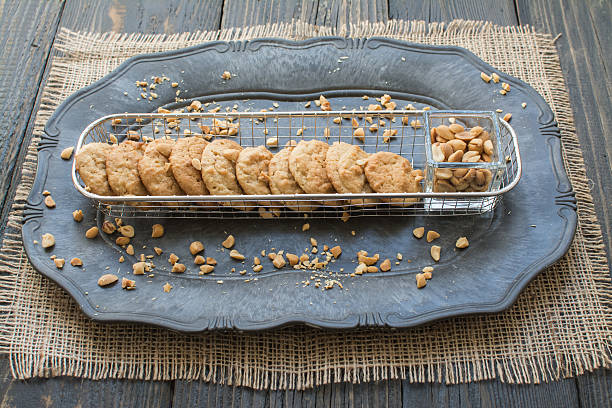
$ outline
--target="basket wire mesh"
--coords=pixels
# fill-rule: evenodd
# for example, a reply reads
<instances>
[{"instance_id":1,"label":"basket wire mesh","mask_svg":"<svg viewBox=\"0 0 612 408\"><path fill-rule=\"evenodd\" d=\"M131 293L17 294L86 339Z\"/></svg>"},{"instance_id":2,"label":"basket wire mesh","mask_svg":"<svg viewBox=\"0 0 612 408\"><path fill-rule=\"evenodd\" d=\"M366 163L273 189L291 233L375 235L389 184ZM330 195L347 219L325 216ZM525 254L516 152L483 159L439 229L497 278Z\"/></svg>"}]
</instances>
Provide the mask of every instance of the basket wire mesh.
<instances>
[{"instance_id":1,"label":"basket wire mesh","mask_svg":"<svg viewBox=\"0 0 612 408\"><path fill-rule=\"evenodd\" d=\"M244 147L266 146L272 153L278 152L292 141L317 139L328 143L341 142L358 145L368 153L387 151L396 153L408 159L414 168L426 171L427 155L426 143L429 136L428 111L418 110L395 110L389 111L243 112L159 113L131 113L108 115L93 122L81 133L75 151L75 155L87 144L92 142L117 143L127 139L148 142L159 138L202 137L206 139L229 138ZM72 179L78 191L93 201L100 211L111 217L226 218L303 218L305 212L312 218L336 218L364 216L443 216L481 214L493 210L501 199L502 194L516 186L521 174L521 163L516 134L508 123L500 119L494 131L504 156L505 168L498 188L485 192L436 193L429 191L415 193L313 194L288 195L164 196L99 196L89 191L80 177L73 162ZM446 111L451 116L465 114L478 117L478 113L467 111ZM355 130L362 128L364 137L357 136ZM262 204L253 206L253 202L266 202ZM481 112L484 118L491 112Z\"/></svg>"}]
</instances>

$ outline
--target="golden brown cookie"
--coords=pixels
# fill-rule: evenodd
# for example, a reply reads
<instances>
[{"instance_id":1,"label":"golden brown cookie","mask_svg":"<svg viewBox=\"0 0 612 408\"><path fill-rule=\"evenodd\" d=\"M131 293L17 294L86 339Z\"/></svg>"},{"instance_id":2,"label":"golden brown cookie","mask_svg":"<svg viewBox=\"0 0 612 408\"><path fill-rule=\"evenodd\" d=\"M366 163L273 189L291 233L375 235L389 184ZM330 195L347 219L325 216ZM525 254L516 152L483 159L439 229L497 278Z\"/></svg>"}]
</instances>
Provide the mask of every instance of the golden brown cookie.
<instances>
[{"instance_id":1,"label":"golden brown cookie","mask_svg":"<svg viewBox=\"0 0 612 408\"><path fill-rule=\"evenodd\" d=\"M150 194L155 196L184 195L183 191L174 179L168 158L170 155L175 142L171 139L156 139L146 145L145 151L138 164L138 170L142 182Z\"/></svg>"},{"instance_id":2,"label":"golden brown cookie","mask_svg":"<svg viewBox=\"0 0 612 408\"><path fill-rule=\"evenodd\" d=\"M304 190L298 185L290 171L289 164L289 156L294 147L289 146L276 153L270 161L269 166L269 175L270 179L269 186L272 194L304 194ZM285 205L289 208L295 211L311 211L318 207L318 203L306 201L285 201Z\"/></svg>"},{"instance_id":3,"label":"golden brown cookie","mask_svg":"<svg viewBox=\"0 0 612 408\"><path fill-rule=\"evenodd\" d=\"M202 181L201 166L197 170L194 166L194 158L197 164L201 159L202 153L208 142L201 138L197 137L187 137L177 139L173 147L169 160L174 178L184 192L188 195L208 195L209 193L203 180Z\"/></svg>"},{"instance_id":4,"label":"golden brown cookie","mask_svg":"<svg viewBox=\"0 0 612 408\"><path fill-rule=\"evenodd\" d=\"M328 149L326 156L326 169L328 177L335 189L339 193L374 193L368 182L364 172L364 168L366 160L369 155L358 146L349 144L342 142L334 142L332 146ZM351 204L358 205L366 203L376 203L374 199L357 199L351 200Z\"/></svg>"},{"instance_id":5,"label":"golden brown cookie","mask_svg":"<svg viewBox=\"0 0 612 408\"><path fill-rule=\"evenodd\" d=\"M315 194L319 193L323 194L334 193L335 191L327 175L325 164L326 154L329 148L328 144L324 142L316 140L305 141L301 140L291 152L289 158L289 162L290 170L296 181L306 193Z\"/></svg>"},{"instance_id":6,"label":"golden brown cookie","mask_svg":"<svg viewBox=\"0 0 612 408\"><path fill-rule=\"evenodd\" d=\"M423 179L422 170L413 170L409 161L405 158L394 153L385 151L381 151L371 155L366 159L365 174L369 183L373 190L379 193L413 193L423 191L420 182ZM416 198L398 198L388 199L384 199L384 201L399 205L411 205L419 200Z\"/></svg>"},{"instance_id":7,"label":"golden brown cookie","mask_svg":"<svg viewBox=\"0 0 612 408\"><path fill-rule=\"evenodd\" d=\"M106 168L106 159L111 149L111 145L104 143L90 143L83 146L75 158L75 163L76 169L88 190L95 194L103 196L110 196L114 195L108 182L108 178Z\"/></svg>"},{"instance_id":8,"label":"golden brown cookie","mask_svg":"<svg viewBox=\"0 0 612 408\"><path fill-rule=\"evenodd\" d=\"M240 152L236 164L236 176L239 183L245 193L251 195L262 195L271 194L269 186L269 177L268 173L270 161L274 155L263 146L257 147L248 147Z\"/></svg>"},{"instance_id":9,"label":"golden brown cookie","mask_svg":"<svg viewBox=\"0 0 612 408\"><path fill-rule=\"evenodd\" d=\"M235 164L242 149L240 145L233 141L228 139L217 139L207 145L202 154L201 162L202 170L202 178L211 195L241 195L243 192L236 178L236 173ZM240 203L234 203L224 202L223 205L231 206L235 208L246 210L251 210L254 204L250 202Z\"/></svg>"},{"instance_id":10,"label":"golden brown cookie","mask_svg":"<svg viewBox=\"0 0 612 408\"><path fill-rule=\"evenodd\" d=\"M138 170L138 164L143 155L144 147L143 143L126 140L117 145L112 145L106 160L106 170L109 184L113 192L119 196L131 195L138 196L147 196L148 192L141 181Z\"/></svg>"}]
</instances>

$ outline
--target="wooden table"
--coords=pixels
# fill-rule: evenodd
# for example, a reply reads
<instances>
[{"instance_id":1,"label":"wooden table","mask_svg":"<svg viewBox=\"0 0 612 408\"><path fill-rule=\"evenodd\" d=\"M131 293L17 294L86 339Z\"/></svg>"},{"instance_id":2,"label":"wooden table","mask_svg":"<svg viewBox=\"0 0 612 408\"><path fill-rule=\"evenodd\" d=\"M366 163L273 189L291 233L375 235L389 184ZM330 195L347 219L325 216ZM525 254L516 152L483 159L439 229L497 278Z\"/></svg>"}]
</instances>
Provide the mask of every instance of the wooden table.
<instances>
[{"instance_id":1,"label":"wooden table","mask_svg":"<svg viewBox=\"0 0 612 408\"><path fill-rule=\"evenodd\" d=\"M609 46L611 42L612 1L600 0L410 0L201 0L64 0L0 0L0 105L3 118L0 122L0 189L2 233L21 173L20 165L31 137L34 119L53 53L51 48L59 28L65 27L73 30L158 33L167 33L249 26L297 19L318 25L337 26L362 20L377 22L393 19L416 19L430 22L457 19L485 20L500 25L529 24L540 30L561 36L557 41L563 70L570 94L578 135L582 145L597 211L603 230L606 248L609 255L611 226L609 193L612 189L612 128L607 119L612 118L611 93L612 59ZM177 381L156 382L115 380L93 381L63 377L25 381L12 381L7 358L0 358L0 391L3 407L143 406L176 407L195 406L275 407L286 406L539 406L612 406L612 371L601 370L574 378L541 385L512 385L491 381L449 386L438 384L413 384L398 380L359 384L343 383L323 386L307 391L262 391L197 382Z\"/></svg>"}]
</instances>

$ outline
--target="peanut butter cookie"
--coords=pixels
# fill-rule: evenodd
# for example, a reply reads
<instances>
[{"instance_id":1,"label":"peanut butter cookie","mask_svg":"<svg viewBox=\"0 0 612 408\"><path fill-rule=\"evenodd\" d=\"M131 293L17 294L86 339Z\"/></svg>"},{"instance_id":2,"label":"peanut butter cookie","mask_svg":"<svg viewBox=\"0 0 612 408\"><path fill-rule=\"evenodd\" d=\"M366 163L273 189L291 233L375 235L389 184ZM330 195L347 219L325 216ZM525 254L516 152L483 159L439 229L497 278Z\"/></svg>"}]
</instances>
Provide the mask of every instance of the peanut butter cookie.
<instances>
[{"instance_id":1,"label":"peanut butter cookie","mask_svg":"<svg viewBox=\"0 0 612 408\"><path fill-rule=\"evenodd\" d=\"M208 195L209 193L203 180L202 181L201 166L194 167L194 163L199 163L203 152L208 142L201 138L197 137L187 137L177 139L173 147L169 160L174 178L178 184L187 195Z\"/></svg>"},{"instance_id":2,"label":"peanut butter cookie","mask_svg":"<svg viewBox=\"0 0 612 408\"><path fill-rule=\"evenodd\" d=\"M397 154L385 151L381 151L371 155L366 161L365 170L365 174L368 181L373 190L379 193L413 193L423 191L420 182L423 179L422 170L413 170L409 161L405 158ZM416 198L395 198L391 199L387 198L382 200L397 205L411 205L419 200Z\"/></svg>"},{"instance_id":3,"label":"peanut butter cookie","mask_svg":"<svg viewBox=\"0 0 612 408\"><path fill-rule=\"evenodd\" d=\"M142 182L151 195L157 196L170 195L184 195L183 191L174 179L168 157L169 157L175 142L171 139L156 139L146 145L145 151L138 163L138 170Z\"/></svg>"},{"instance_id":4,"label":"peanut butter cookie","mask_svg":"<svg viewBox=\"0 0 612 408\"><path fill-rule=\"evenodd\" d=\"M328 149L326 156L326 169L328 177L338 193L374 193L368 182L364 172L364 168L366 160L369 155L358 146L349 144L342 142L334 142L332 146ZM367 203L374 204L376 200L370 199L355 199L350 202L356 205Z\"/></svg>"},{"instance_id":5,"label":"peanut butter cookie","mask_svg":"<svg viewBox=\"0 0 612 408\"><path fill-rule=\"evenodd\" d=\"M141 181L138 170L138 164L143 155L144 147L143 143L126 140L119 144L112 146L107 156L106 163L106 170L109 184L113 192L119 196L129 195L142 196L148 195L148 192Z\"/></svg>"},{"instance_id":6,"label":"peanut butter cookie","mask_svg":"<svg viewBox=\"0 0 612 408\"><path fill-rule=\"evenodd\" d=\"M89 191L95 194L103 196L110 196L114 195L108 182L108 178L106 168L106 159L111 149L111 145L104 143L89 143L82 147L75 159L75 163L76 169Z\"/></svg>"},{"instance_id":7,"label":"peanut butter cookie","mask_svg":"<svg viewBox=\"0 0 612 408\"><path fill-rule=\"evenodd\" d=\"M290 146L283 149L274 155L270 161L269 166L269 175L270 179L269 186L272 194L304 194L304 190L299 186L292 174L289 167L289 156L294 147ZM318 204L307 201L285 201L285 205L289 208L295 211L311 211L319 206Z\"/></svg>"}]
</instances>

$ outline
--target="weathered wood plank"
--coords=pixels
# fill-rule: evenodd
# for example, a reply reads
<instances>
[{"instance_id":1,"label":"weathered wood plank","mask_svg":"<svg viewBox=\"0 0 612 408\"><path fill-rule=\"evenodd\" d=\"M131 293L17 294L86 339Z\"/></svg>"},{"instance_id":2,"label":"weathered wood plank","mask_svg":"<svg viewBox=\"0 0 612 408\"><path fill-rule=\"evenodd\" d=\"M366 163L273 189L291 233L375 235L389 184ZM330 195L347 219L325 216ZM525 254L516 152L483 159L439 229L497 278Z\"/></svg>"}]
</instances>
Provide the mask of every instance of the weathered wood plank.
<instances>
[{"instance_id":1,"label":"weathered wood plank","mask_svg":"<svg viewBox=\"0 0 612 408\"><path fill-rule=\"evenodd\" d=\"M4 355L0 360L0 407L115 407L170 407L172 396L171 384L167 382L137 381L107 379L109 380L94 381L68 377L62 377L47 379L36 379L25 381L12 380L8 360Z\"/></svg>"},{"instance_id":2,"label":"weathered wood plank","mask_svg":"<svg viewBox=\"0 0 612 408\"><path fill-rule=\"evenodd\" d=\"M92 32L105 32L110 31L122 33L140 32L150 34L164 33L169 34L200 30L216 30L220 28L223 0L192 1L188 0L95 0L68 0L62 18L61 26L73 30Z\"/></svg>"},{"instance_id":3,"label":"weathered wood plank","mask_svg":"<svg viewBox=\"0 0 612 408\"><path fill-rule=\"evenodd\" d=\"M15 170L23 140L23 136L34 112L34 103L45 68L63 7L61 2L43 2L30 0L18 1L0 2L0 111L4 115L0 123L0 208L6 207L12 199L10 192L10 183ZM4 229L5 221L0 228Z\"/></svg>"},{"instance_id":4,"label":"weathered wood plank","mask_svg":"<svg viewBox=\"0 0 612 408\"><path fill-rule=\"evenodd\" d=\"M306 0L225 0L223 7L223 18L221 24L221 28L240 27L247 27L264 24L275 23L289 22L293 19L307 22L312 24L315 22L317 1Z\"/></svg>"},{"instance_id":5,"label":"weathered wood plank","mask_svg":"<svg viewBox=\"0 0 612 408\"><path fill-rule=\"evenodd\" d=\"M578 389L578 396L582 407L612 407L612 370L607 370L601 369L591 373L587 373L576 378Z\"/></svg>"},{"instance_id":6,"label":"weathered wood plank","mask_svg":"<svg viewBox=\"0 0 612 408\"><path fill-rule=\"evenodd\" d=\"M430 22L450 21L454 19L477 20L489 21L496 24L503 25L514 25L518 23L513 0L499 0L484 2L477 0L425 0L421 1L389 0L389 17L392 19L402 19L423 20Z\"/></svg>"},{"instance_id":7,"label":"weathered wood plank","mask_svg":"<svg viewBox=\"0 0 612 408\"><path fill-rule=\"evenodd\" d=\"M386 22L389 18L388 2L384 0L319 0L317 9L316 20L316 24L339 28L343 26L348 26L352 23L357 23L361 21L378 22Z\"/></svg>"},{"instance_id":8,"label":"weathered wood plank","mask_svg":"<svg viewBox=\"0 0 612 408\"><path fill-rule=\"evenodd\" d=\"M610 192L612 188L612 124L609 119L612 115L612 54L608 51L612 40L612 2L592 0L579 2L551 0L518 0L517 7L521 24L528 24L542 31L562 35L556 42L563 72L569 92L575 120L576 131L581 144L586 165L588 178L592 181L592 192L598 217L601 224L609 262L612 258L612 244L610 239L612 232L612 209L610 205Z\"/></svg>"}]
</instances>

